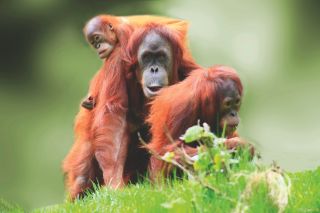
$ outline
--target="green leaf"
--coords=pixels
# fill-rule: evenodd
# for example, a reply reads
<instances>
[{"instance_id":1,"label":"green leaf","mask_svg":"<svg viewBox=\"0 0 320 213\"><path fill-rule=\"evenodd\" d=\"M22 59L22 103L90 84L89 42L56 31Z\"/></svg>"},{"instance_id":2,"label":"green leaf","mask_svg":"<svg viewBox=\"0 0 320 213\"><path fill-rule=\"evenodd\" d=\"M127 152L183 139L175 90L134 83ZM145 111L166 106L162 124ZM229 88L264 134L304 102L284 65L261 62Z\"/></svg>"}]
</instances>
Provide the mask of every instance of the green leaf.
<instances>
[{"instance_id":1,"label":"green leaf","mask_svg":"<svg viewBox=\"0 0 320 213\"><path fill-rule=\"evenodd\" d=\"M174 152L167 152L160 158L163 160L170 163L170 161L171 163L175 155Z\"/></svg>"},{"instance_id":2,"label":"green leaf","mask_svg":"<svg viewBox=\"0 0 320 213\"><path fill-rule=\"evenodd\" d=\"M213 161L214 159L214 168L217 173L221 168L222 162L222 160L223 160L221 155L219 154L217 154L215 155Z\"/></svg>"},{"instance_id":3,"label":"green leaf","mask_svg":"<svg viewBox=\"0 0 320 213\"><path fill-rule=\"evenodd\" d=\"M198 154L198 160L195 161L193 165L194 169L197 171L206 171L211 163L211 160L208 154L209 153L202 153Z\"/></svg>"},{"instance_id":4,"label":"green leaf","mask_svg":"<svg viewBox=\"0 0 320 213\"><path fill-rule=\"evenodd\" d=\"M208 138L212 140L215 138L217 137L213 134L213 133L205 131L202 136L203 137Z\"/></svg>"},{"instance_id":5,"label":"green leaf","mask_svg":"<svg viewBox=\"0 0 320 213\"><path fill-rule=\"evenodd\" d=\"M194 141L200 140L204 132L204 128L199 126L194 126L189 128L188 128L186 132L186 133L180 138L186 142L184 143L190 143Z\"/></svg>"}]
</instances>

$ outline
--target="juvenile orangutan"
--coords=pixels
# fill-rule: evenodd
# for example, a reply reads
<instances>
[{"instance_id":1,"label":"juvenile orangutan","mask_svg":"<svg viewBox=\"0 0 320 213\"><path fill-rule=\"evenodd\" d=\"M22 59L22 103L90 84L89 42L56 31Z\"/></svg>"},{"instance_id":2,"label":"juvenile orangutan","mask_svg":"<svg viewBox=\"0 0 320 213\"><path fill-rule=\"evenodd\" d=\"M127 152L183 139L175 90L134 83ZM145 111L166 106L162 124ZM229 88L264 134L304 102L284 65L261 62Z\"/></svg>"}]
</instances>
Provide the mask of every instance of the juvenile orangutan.
<instances>
[{"instance_id":1,"label":"juvenile orangutan","mask_svg":"<svg viewBox=\"0 0 320 213\"><path fill-rule=\"evenodd\" d=\"M201 69L195 70L184 80L172 86L162 89L160 93L151 104L150 114L147 120L151 127L152 140L146 147L159 155L163 155L167 152L174 151L175 147L179 146L183 146L188 154L192 155L196 155L197 151L197 147L188 146L179 138L188 128L196 124L200 121L201 123L206 122L211 128L216 135L221 136L225 124L226 146L230 149L245 143L237 136L236 129L240 120L238 113L240 108L243 88L240 79L235 70L229 67L223 66L215 66L208 69ZM171 170L166 163L152 155L149 166L149 171L152 179L169 174ZM171 136L174 142L169 141L168 134Z\"/></svg>"}]
</instances>

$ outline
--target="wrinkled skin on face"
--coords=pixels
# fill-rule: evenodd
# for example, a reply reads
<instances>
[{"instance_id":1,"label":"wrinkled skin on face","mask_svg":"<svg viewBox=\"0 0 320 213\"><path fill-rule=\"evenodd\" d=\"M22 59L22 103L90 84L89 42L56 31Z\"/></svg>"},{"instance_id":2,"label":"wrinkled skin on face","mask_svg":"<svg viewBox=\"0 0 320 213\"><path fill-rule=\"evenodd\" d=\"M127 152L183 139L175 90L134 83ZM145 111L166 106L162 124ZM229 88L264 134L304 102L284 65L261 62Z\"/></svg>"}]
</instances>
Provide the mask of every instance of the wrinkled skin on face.
<instances>
[{"instance_id":1,"label":"wrinkled skin on face","mask_svg":"<svg viewBox=\"0 0 320 213\"><path fill-rule=\"evenodd\" d=\"M152 98L158 93L160 89L169 85L171 81L172 77L173 67L173 56L172 49L170 43L155 32L150 32L144 39L139 47L138 52L138 60L139 70L136 74L138 79L142 86L144 94L147 98Z\"/></svg>"},{"instance_id":2,"label":"wrinkled skin on face","mask_svg":"<svg viewBox=\"0 0 320 213\"><path fill-rule=\"evenodd\" d=\"M100 58L100 59L104 59L108 57L114 48L117 42L117 37L115 31L114 33L114 28L113 24L103 21L100 17L96 17L92 19L85 25L84 32L86 38L89 43L96 51Z\"/></svg>"},{"instance_id":3,"label":"wrinkled skin on face","mask_svg":"<svg viewBox=\"0 0 320 213\"><path fill-rule=\"evenodd\" d=\"M220 95L219 110L219 115L220 119L219 126L221 130L225 127L225 136L232 135L232 134L236 129L240 121L240 119L238 113L240 108L241 102L241 97L235 83L231 80L229 79L225 81L224 81L220 90L219 91Z\"/></svg>"}]
</instances>

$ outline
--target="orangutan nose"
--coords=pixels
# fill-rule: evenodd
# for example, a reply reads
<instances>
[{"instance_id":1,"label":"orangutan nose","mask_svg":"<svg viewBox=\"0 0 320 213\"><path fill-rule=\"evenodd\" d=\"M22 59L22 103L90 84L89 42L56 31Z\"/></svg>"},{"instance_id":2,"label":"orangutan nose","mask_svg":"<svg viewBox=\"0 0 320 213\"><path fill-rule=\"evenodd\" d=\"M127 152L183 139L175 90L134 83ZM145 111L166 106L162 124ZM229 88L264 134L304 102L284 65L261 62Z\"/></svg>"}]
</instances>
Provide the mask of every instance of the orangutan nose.
<instances>
[{"instance_id":1,"label":"orangutan nose","mask_svg":"<svg viewBox=\"0 0 320 213\"><path fill-rule=\"evenodd\" d=\"M151 72L153 73L157 73L158 71L158 67L151 67Z\"/></svg>"}]
</instances>

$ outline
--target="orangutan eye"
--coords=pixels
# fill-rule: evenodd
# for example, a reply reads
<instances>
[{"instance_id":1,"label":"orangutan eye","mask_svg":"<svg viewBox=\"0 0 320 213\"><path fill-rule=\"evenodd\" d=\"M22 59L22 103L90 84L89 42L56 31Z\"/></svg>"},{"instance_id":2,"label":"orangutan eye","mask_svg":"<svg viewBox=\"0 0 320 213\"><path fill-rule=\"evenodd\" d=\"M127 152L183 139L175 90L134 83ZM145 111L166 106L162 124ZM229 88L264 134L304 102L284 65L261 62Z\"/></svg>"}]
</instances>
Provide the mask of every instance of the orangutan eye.
<instances>
[{"instance_id":1,"label":"orangutan eye","mask_svg":"<svg viewBox=\"0 0 320 213\"><path fill-rule=\"evenodd\" d=\"M96 49L100 48L101 44L100 46L100 43L97 43L95 46Z\"/></svg>"},{"instance_id":2,"label":"orangutan eye","mask_svg":"<svg viewBox=\"0 0 320 213\"><path fill-rule=\"evenodd\" d=\"M231 105L231 100L226 100L224 104L226 107L230 107Z\"/></svg>"},{"instance_id":3,"label":"orangutan eye","mask_svg":"<svg viewBox=\"0 0 320 213\"><path fill-rule=\"evenodd\" d=\"M150 53L146 52L148 53L144 53L142 56L142 59L145 63L149 63L152 59L152 55L151 57Z\"/></svg>"},{"instance_id":4,"label":"orangutan eye","mask_svg":"<svg viewBox=\"0 0 320 213\"><path fill-rule=\"evenodd\" d=\"M159 53L158 55L158 59L161 63L162 62L166 61L166 54L164 53Z\"/></svg>"},{"instance_id":5,"label":"orangutan eye","mask_svg":"<svg viewBox=\"0 0 320 213\"><path fill-rule=\"evenodd\" d=\"M94 38L95 41L99 41L100 37L99 35L95 35Z\"/></svg>"},{"instance_id":6,"label":"orangutan eye","mask_svg":"<svg viewBox=\"0 0 320 213\"><path fill-rule=\"evenodd\" d=\"M112 31L113 30L113 26L110 24L108 24L109 29Z\"/></svg>"},{"instance_id":7,"label":"orangutan eye","mask_svg":"<svg viewBox=\"0 0 320 213\"><path fill-rule=\"evenodd\" d=\"M240 105L241 100L239 99L241 98L237 98L235 101L235 103L237 106Z\"/></svg>"}]
</instances>

